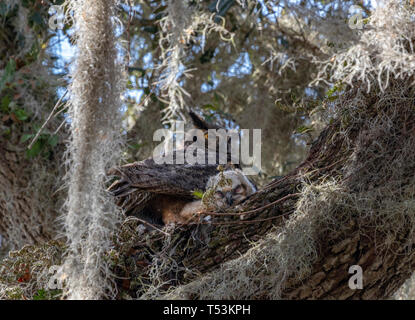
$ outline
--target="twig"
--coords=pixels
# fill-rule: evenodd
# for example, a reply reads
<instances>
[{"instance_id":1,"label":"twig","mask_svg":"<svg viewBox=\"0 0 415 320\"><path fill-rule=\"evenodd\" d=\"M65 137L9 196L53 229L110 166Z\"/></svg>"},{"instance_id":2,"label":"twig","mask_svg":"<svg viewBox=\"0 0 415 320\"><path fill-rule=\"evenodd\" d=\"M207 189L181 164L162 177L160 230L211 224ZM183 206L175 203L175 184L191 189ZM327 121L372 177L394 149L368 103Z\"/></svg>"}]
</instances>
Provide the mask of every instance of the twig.
<instances>
[{"instance_id":1,"label":"twig","mask_svg":"<svg viewBox=\"0 0 415 320\"><path fill-rule=\"evenodd\" d=\"M65 118L56 130L55 130L53 134L55 134L53 135L57 134L58 130L59 131L66 121L66 120Z\"/></svg>"},{"instance_id":2,"label":"twig","mask_svg":"<svg viewBox=\"0 0 415 320\"><path fill-rule=\"evenodd\" d=\"M225 216L235 216L244 215L256 212L264 209L277 204L289 198L300 195L300 193L293 193L295 194L290 194L275 201L261 207L252 210L239 212L237 213L217 212L203 212L197 213L201 215L206 215Z\"/></svg>"},{"instance_id":3,"label":"twig","mask_svg":"<svg viewBox=\"0 0 415 320\"><path fill-rule=\"evenodd\" d=\"M188 223L191 225L197 224L212 225L227 225L246 224L251 224L259 222L263 222L276 219L279 218L292 214L293 211L292 211L279 215L261 219L247 220L236 221L218 222L200 222Z\"/></svg>"},{"instance_id":4,"label":"twig","mask_svg":"<svg viewBox=\"0 0 415 320\"><path fill-rule=\"evenodd\" d=\"M135 218L135 219L143 224L144 224L150 227L155 229L160 232L168 236L170 236L170 234L164 231L152 224L146 221L139 218Z\"/></svg>"},{"instance_id":5,"label":"twig","mask_svg":"<svg viewBox=\"0 0 415 320\"><path fill-rule=\"evenodd\" d=\"M29 150L37 140L39 137L42 131L52 117L56 109L59 107L60 103L62 100L66 95L68 91L67 89L64 94L63 94L55 105L53 109L44 123L38 131L33 139L29 145L28 148Z\"/></svg>"}]
</instances>

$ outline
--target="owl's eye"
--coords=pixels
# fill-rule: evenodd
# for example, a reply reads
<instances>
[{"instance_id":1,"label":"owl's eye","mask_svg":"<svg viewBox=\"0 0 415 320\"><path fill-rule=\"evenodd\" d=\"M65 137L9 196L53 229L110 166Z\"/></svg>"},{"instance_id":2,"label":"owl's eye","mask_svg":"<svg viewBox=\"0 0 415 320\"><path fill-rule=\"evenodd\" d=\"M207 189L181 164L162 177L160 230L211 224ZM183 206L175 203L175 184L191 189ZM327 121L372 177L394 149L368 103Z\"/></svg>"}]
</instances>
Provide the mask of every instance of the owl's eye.
<instances>
[{"instance_id":1,"label":"owl's eye","mask_svg":"<svg viewBox=\"0 0 415 320\"><path fill-rule=\"evenodd\" d=\"M215 193L215 197L218 198L223 198L224 196L224 194L220 191L216 191Z\"/></svg>"},{"instance_id":2,"label":"owl's eye","mask_svg":"<svg viewBox=\"0 0 415 320\"><path fill-rule=\"evenodd\" d=\"M244 187L241 185L237 186L233 191L235 194L239 194L243 192L244 191Z\"/></svg>"}]
</instances>

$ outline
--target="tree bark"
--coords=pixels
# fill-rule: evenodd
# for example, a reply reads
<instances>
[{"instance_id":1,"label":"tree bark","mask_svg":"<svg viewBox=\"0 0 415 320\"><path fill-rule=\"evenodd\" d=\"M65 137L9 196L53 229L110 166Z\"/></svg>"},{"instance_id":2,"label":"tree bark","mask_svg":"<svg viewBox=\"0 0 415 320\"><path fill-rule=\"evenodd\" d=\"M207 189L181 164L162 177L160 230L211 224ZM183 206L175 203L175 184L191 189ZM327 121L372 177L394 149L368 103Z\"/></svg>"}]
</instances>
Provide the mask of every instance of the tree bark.
<instances>
[{"instance_id":1,"label":"tree bark","mask_svg":"<svg viewBox=\"0 0 415 320\"><path fill-rule=\"evenodd\" d=\"M52 236L51 229L53 229L53 225L48 225L56 215L56 212L46 212L42 211L38 204L43 199L38 199L29 191L32 183L30 180L30 170L26 170L31 167L31 162L24 158L24 152L20 151L4 142L0 144L0 234L3 239L2 246L7 245L12 248L16 248L26 244L32 244L50 240Z\"/></svg>"},{"instance_id":2,"label":"tree bark","mask_svg":"<svg viewBox=\"0 0 415 320\"><path fill-rule=\"evenodd\" d=\"M121 292L127 292L133 296L142 294L149 283L151 266L160 262L163 257L176 261L177 265L164 274L163 279L167 283L161 288L166 289L191 283L212 272L215 273L221 265L239 257L252 247L252 243L261 239L271 232L275 232L274 226L283 227L295 210L299 196L299 189L305 177L312 183L318 182L319 179L341 175L350 186L350 192L353 193L353 179L364 179L363 174L356 171L347 177L344 171L352 156L356 157L357 151L361 146L363 137L368 148L378 143L376 135L367 123L374 123L382 117L376 108L370 107L377 101L369 99L368 110L363 113L366 118L349 127L347 138L338 132L344 129L344 119L338 119L326 128L312 146L306 160L295 170L283 178L272 182L260 190L245 202L241 209L245 211L245 219L241 221L238 215L211 214L212 220L193 225L186 225L174 228L168 238L160 231L138 231L138 221L124 224L117 243L122 255L115 272L128 279L118 283ZM394 238L391 246L387 233L378 232L376 225L365 224L365 218L354 214L351 207L349 219L339 226L339 230L323 228L316 231L316 238L318 257L307 276L301 279L291 276L284 283L280 297L287 299L377 299L390 297L411 274L415 267L415 257L413 248L407 244L414 240L409 226ZM391 140L391 149L388 154L398 151L400 141L415 141L415 116L412 108L402 107L397 116L393 120L394 136L384 138ZM353 290L349 288L349 268L353 265L360 265L363 271L363 289ZM407 173L408 179L401 183L401 188L413 186L415 168L411 158L406 160L412 163L401 165L410 169ZM254 299L269 298L269 292L275 289L261 287L248 298ZM385 164L380 157L376 167L371 165L370 170L371 174L376 174ZM185 297L194 299L201 298L195 293ZM363 190L356 190L357 197ZM226 212L231 214L235 209ZM367 188L372 188L369 182Z\"/></svg>"},{"instance_id":3,"label":"tree bark","mask_svg":"<svg viewBox=\"0 0 415 320\"><path fill-rule=\"evenodd\" d=\"M49 18L47 7L31 8L27 4L17 3L6 7L3 13L4 20L1 27L0 48L0 69L4 69L4 75L8 74L7 80L2 87L0 93L0 98L3 102L0 112L0 238L0 252L18 248L26 244L38 243L51 238L55 227L54 219L58 215L54 207L57 199L53 185L59 178L59 174L57 161L63 148L52 150L55 157L51 156L47 159L39 159L41 156L28 160L25 155L26 148L29 142L22 142L22 137L26 134L35 134L37 130L36 125L42 125L56 101L55 84L56 76L49 72L46 63L49 57L44 54L44 48L30 58L26 58L27 48L34 47L39 48L48 42L49 34L47 22ZM49 122L47 129L55 130L64 118L60 116ZM26 113L27 119L23 120L16 118L16 107L12 107L12 103ZM45 24L37 23L31 26L29 19L35 12ZM9 75L5 70L13 60L15 67ZM46 86L45 74L48 75L48 86Z\"/></svg>"}]
</instances>

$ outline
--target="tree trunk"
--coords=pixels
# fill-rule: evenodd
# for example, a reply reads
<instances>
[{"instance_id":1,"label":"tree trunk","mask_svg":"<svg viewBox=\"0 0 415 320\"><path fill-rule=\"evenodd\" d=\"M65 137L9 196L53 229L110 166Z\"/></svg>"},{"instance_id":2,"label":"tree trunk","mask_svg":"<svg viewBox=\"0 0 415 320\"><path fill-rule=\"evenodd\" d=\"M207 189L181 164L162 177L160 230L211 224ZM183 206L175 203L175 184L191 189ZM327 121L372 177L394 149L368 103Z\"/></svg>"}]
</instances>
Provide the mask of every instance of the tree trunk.
<instances>
[{"instance_id":1,"label":"tree trunk","mask_svg":"<svg viewBox=\"0 0 415 320\"><path fill-rule=\"evenodd\" d=\"M2 240L0 248L6 245L10 249L15 249L27 244L32 244L50 240L53 234L54 226L53 219L58 215L53 207L49 206L50 202L56 201L51 194L43 195L40 199L35 193L34 183L32 180L31 169L34 169L32 163L24 157L24 153L6 142L1 142L0 147L0 234ZM49 186L42 186L46 189Z\"/></svg>"},{"instance_id":2,"label":"tree trunk","mask_svg":"<svg viewBox=\"0 0 415 320\"><path fill-rule=\"evenodd\" d=\"M0 112L0 252L19 248L23 245L37 243L51 238L55 227L54 219L57 215L55 207L57 200L54 185L59 179L58 159L63 148L51 150L47 160L40 156L30 159L26 159L25 152L30 141L22 142L24 135L37 133L37 126L42 125L56 101L56 77L46 64L49 60L44 48L50 36L47 23L49 18L47 6L38 7L23 3L6 4L2 16L4 20L0 29L0 52L0 72L3 76L0 91L0 99L2 103ZM60 116L52 120L45 129L49 129L53 132L62 121L64 117ZM30 20L34 13L43 21L33 24ZM16 115L17 111L24 112L26 119L20 119ZM41 50L32 50L28 59L29 48L41 48Z\"/></svg>"},{"instance_id":3,"label":"tree trunk","mask_svg":"<svg viewBox=\"0 0 415 320\"><path fill-rule=\"evenodd\" d=\"M117 244L122 254L117 264L116 273L129 279L118 282L120 290L134 296L148 297L151 289L157 288L158 296L169 291L168 298L216 299L237 298L262 299L280 297L287 299L373 299L386 298L393 294L411 274L415 266L413 245L414 187L415 158L410 148L415 146L415 127L414 100L383 107L378 96L363 93L356 89L343 96L344 102L359 94L366 102L366 106L341 113L321 134L313 144L306 160L290 174L265 186L243 204L244 219L232 213L235 209L222 213L210 213L212 221L177 227L167 236L161 232L140 229L138 220L130 219L124 223ZM309 255L310 269L295 266L297 257L288 257L287 273L278 266L283 262L265 254L274 247L263 242L263 252L253 247L268 237L277 236L295 222L305 226L309 219L313 227L304 230L314 243L316 256ZM351 265L359 265L363 271L363 289L352 290L349 286ZM330 180L336 181L338 189L328 192L327 199L318 187ZM315 194L305 192L304 185L308 185L317 190ZM242 271L250 273L239 282L235 280ZM277 270L276 277L270 275L270 268ZM227 286L226 293L220 291L218 286ZM318 202L310 196L323 195ZM299 242L297 250L308 242ZM305 215L297 215L301 208ZM303 261L304 257L299 256L297 261Z\"/></svg>"}]
</instances>

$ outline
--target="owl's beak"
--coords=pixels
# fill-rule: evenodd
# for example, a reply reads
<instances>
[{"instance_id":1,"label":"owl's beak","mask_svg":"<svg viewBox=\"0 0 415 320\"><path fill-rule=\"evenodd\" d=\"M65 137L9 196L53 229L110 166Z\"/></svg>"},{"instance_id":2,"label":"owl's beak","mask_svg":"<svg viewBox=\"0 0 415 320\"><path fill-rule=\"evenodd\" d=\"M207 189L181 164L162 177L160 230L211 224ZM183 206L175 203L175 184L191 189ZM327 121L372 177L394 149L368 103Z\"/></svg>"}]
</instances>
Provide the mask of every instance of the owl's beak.
<instances>
[{"instance_id":1,"label":"owl's beak","mask_svg":"<svg viewBox=\"0 0 415 320\"><path fill-rule=\"evenodd\" d=\"M226 202L230 207L233 203L233 199L232 194L231 192L228 192L225 194Z\"/></svg>"}]
</instances>

